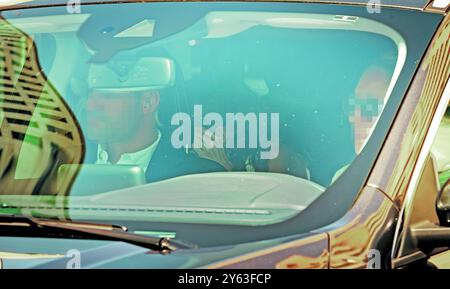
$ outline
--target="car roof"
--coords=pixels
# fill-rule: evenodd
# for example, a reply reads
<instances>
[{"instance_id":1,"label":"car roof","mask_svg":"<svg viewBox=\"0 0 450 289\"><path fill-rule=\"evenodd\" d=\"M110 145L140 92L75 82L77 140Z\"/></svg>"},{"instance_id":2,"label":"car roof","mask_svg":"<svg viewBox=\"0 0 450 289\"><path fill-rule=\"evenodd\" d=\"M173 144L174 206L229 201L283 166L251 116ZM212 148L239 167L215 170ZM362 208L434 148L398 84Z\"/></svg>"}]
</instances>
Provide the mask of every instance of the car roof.
<instances>
[{"instance_id":1,"label":"car roof","mask_svg":"<svg viewBox=\"0 0 450 289\"><path fill-rule=\"evenodd\" d=\"M74 0L70 1L66 0L2 0L0 3L0 9L9 8L38 7L42 6L65 5L72 2L86 4L92 3L133 2L161 2L161 0L152 0L143 1L129 0L80 0ZM378 4L381 6L387 6L403 8L418 9L424 9L431 0L371 0L373 1L365 0L286 0L290 2L306 2L327 3L346 4L363 5ZM270 0L273 1L287 1L285 0Z\"/></svg>"}]
</instances>

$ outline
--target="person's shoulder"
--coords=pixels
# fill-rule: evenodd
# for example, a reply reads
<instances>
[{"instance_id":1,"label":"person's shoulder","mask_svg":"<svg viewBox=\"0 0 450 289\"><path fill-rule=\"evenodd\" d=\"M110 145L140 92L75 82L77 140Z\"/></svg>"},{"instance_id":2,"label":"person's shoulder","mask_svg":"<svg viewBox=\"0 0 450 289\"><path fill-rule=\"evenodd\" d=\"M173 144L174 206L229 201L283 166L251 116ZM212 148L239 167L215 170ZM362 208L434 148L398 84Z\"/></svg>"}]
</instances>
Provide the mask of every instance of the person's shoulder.
<instances>
[{"instance_id":1,"label":"person's shoulder","mask_svg":"<svg viewBox=\"0 0 450 289\"><path fill-rule=\"evenodd\" d=\"M176 177L191 174L223 171L226 169L218 162L207 158L197 154L195 150L188 148L189 149L184 148L176 149L170 143L162 140L155 151L147 169L147 181L154 181Z\"/></svg>"}]
</instances>

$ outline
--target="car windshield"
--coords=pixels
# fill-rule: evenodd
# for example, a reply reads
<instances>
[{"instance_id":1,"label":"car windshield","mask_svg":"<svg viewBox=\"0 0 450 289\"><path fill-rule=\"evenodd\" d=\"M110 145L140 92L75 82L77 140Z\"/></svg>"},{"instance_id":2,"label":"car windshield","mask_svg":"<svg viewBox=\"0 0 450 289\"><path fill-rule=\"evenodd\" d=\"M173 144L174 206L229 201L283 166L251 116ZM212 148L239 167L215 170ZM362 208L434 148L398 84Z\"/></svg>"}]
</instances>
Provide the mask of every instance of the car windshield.
<instances>
[{"instance_id":1,"label":"car windshield","mask_svg":"<svg viewBox=\"0 0 450 289\"><path fill-rule=\"evenodd\" d=\"M344 188L353 199L362 184L416 67L438 21L438 16L386 8L382 13L374 13L363 7L289 3L141 3L99 4L2 10L0 21L0 194L1 212L40 217L63 217L77 220L142 221L177 230L175 226L185 224L264 226L282 223L297 216L331 188ZM423 25L419 30L401 31L413 22L412 17L420 18ZM352 179L351 169L359 173L360 178ZM357 159L365 157L367 161L358 166Z\"/></svg>"}]
</instances>

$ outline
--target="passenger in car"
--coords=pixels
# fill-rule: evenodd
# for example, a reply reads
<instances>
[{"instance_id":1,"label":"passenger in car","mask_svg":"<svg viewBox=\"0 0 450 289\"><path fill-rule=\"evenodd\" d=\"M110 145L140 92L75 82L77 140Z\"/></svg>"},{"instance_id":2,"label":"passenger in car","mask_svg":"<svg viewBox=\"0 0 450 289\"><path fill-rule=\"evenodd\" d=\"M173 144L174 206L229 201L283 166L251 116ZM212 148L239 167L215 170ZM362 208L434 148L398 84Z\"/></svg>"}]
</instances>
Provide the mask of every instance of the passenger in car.
<instances>
[{"instance_id":1,"label":"passenger in car","mask_svg":"<svg viewBox=\"0 0 450 289\"><path fill-rule=\"evenodd\" d=\"M381 113L390 81L390 76L386 70L378 66L371 66L362 75L354 91L354 97L350 98L348 103L349 111L348 120L352 126L353 130L354 146L355 152L357 155L360 153L369 137ZM349 165L346 165L336 172L332 179L332 183L347 169Z\"/></svg>"}]
</instances>

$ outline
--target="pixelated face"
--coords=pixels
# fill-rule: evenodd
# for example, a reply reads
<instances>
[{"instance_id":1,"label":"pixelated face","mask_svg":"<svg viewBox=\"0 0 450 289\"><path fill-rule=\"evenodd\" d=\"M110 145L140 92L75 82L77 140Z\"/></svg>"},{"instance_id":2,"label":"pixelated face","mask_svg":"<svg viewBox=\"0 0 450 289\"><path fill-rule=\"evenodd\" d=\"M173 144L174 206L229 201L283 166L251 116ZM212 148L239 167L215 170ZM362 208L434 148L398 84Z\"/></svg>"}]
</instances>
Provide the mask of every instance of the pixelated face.
<instances>
[{"instance_id":1,"label":"pixelated face","mask_svg":"<svg viewBox=\"0 0 450 289\"><path fill-rule=\"evenodd\" d=\"M86 104L87 136L90 139L102 142L126 140L138 126L139 122L142 121L142 112L140 109L139 97L129 92L120 93L102 92L94 91L89 94Z\"/></svg>"},{"instance_id":2,"label":"pixelated face","mask_svg":"<svg viewBox=\"0 0 450 289\"><path fill-rule=\"evenodd\" d=\"M350 113L349 116L349 121L353 124L354 134L355 152L358 153L360 152L364 143L369 136L381 112L384 105L384 100L389 84L389 78L386 71L380 68L369 68L361 77L355 91L355 97L349 100Z\"/></svg>"}]
</instances>

